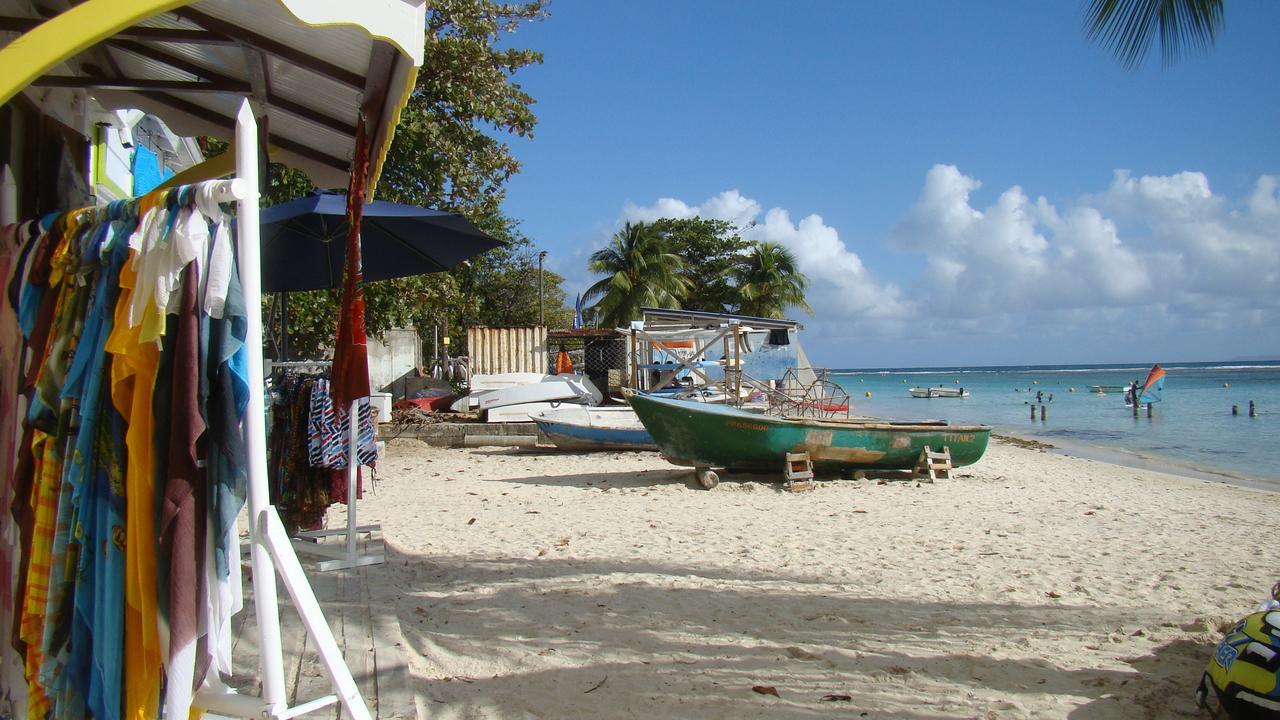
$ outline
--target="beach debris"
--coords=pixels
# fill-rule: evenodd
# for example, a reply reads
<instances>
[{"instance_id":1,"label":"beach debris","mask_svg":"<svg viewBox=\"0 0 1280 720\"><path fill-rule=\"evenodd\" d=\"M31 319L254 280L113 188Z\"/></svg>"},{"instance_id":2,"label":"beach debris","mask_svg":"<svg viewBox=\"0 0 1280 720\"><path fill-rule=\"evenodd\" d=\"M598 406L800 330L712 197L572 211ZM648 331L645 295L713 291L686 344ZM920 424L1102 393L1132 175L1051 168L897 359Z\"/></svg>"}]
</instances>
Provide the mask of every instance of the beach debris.
<instances>
[{"instance_id":1,"label":"beach debris","mask_svg":"<svg viewBox=\"0 0 1280 720\"><path fill-rule=\"evenodd\" d=\"M605 685L608 678L607 674L599 683L584 692L584 694L588 694L596 690Z\"/></svg>"},{"instance_id":2,"label":"beach debris","mask_svg":"<svg viewBox=\"0 0 1280 720\"><path fill-rule=\"evenodd\" d=\"M786 648L786 651L789 656L795 659L808 660L820 660L822 657L798 647L791 646Z\"/></svg>"},{"instance_id":3,"label":"beach debris","mask_svg":"<svg viewBox=\"0 0 1280 720\"><path fill-rule=\"evenodd\" d=\"M851 695L845 694L830 693L822 696L821 701L828 702L834 702L838 701L843 702L851 702L852 698Z\"/></svg>"},{"instance_id":4,"label":"beach debris","mask_svg":"<svg viewBox=\"0 0 1280 720\"><path fill-rule=\"evenodd\" d=\"M1061 594L1055 591L1048 591L1044 593L1047 597L1056 599L1061 597Z\"/></svg>"},{"instance_id":5,"label":"beach debris","mask_svg":"<svg viewBox=\"0 0 1280 720\"><path fill-rule=\"evenodd\" d=\"M770 695L781 698L777 690L774 686L754 685L751 689L756 693L766 695Z\"/></svg>"},{"instance_id":6,"label":"beach debris","mask_svg":"<svg viewBox=\"0 0 1280 720\"><path fill-rule=\"evenodd\" d=\"M472 525L476 522L477 518L473 517L467 521L467 525Z\"/></svg>"}]
</instances>

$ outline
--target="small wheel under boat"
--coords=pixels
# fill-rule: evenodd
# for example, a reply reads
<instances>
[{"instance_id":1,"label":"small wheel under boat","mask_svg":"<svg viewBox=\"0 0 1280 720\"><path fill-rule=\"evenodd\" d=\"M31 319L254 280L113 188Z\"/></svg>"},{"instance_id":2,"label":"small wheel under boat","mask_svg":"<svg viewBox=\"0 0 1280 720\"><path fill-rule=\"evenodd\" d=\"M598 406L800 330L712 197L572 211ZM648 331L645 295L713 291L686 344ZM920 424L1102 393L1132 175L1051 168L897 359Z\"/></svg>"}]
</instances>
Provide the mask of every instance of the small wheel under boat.
<instances>
[{"instance_id":1,"label":"small wheel under boat","mask_svg":"<svg viewBox=\"0 0 1280 720\"><path fill-rule=\"evenodd\" d=\"M695 468L695 474L698 482L703 488L708 490L712 489L718 485L719 479L717 473L709 468Z\"/></svg>"}]
</instances>

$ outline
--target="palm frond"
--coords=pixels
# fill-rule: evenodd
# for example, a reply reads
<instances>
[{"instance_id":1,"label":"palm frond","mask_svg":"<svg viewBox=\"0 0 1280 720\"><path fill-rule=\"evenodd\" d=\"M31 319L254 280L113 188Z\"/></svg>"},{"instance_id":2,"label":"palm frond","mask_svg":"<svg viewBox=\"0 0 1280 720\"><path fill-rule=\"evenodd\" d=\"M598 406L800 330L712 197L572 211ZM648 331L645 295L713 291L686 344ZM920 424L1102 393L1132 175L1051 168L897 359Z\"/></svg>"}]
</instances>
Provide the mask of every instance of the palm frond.
<instances>
[{"instance_id":1,"label":"palm frond","mask_svg":"<svg viewBox=\"0 0 1280 720\"><path fill-rule=\"evenodd\" d=\"M1224 24L1223 0L1091 0L1086 12L1085 31L1088 39L1109 49L1126 69L1135 69L1142 63L1155 39L1159 36L1163 65L1169 66L1190 51L1203 52L1211 47Z\"/></svg>"}]
</instances>

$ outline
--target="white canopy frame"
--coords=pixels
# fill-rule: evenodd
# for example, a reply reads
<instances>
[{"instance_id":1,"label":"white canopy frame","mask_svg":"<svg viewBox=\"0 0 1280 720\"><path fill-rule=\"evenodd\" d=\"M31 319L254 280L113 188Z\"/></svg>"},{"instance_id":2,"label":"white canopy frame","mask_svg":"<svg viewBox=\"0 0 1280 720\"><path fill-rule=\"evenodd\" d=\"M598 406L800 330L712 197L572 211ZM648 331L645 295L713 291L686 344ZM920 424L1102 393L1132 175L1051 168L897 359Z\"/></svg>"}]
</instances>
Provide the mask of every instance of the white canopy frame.
<instances>
[{"instance_id":1,"label":"white canopy frame","mask_svg":"<svg viewBox=\"0 0 1280 720\"><path fill-rule=\"evenodd\" d=\"M238 112L236 130L236 180L228 183L229 195L238 201L238 263L247 311L246 331L247 377L250 390L243 428L247 455L250 550L262 680L262 697L253 697L226 690L202 690L196 694L195 704L208 710L239 717L283 720L339 702L351 718L369 720L371 715L338 646L288 538L275 507L270 503L267 470L261 305L261 277L259 235L259 176L257 123L246 99ZM277 570L316 648L335 694L313 699L292 708L287 706L276 581Z\"/></svg>"}]
</instances>

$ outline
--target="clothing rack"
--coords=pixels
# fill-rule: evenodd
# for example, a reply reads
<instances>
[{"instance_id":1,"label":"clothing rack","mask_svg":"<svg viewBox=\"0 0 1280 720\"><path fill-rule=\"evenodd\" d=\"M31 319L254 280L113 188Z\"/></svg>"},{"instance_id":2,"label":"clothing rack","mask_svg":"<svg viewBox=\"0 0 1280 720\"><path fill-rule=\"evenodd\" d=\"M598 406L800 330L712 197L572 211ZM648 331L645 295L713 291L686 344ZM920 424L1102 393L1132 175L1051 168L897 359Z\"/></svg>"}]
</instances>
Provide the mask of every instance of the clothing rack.
<instances>
[{"instance_id":1,"label":"clothing rack","mask_svg":"<svg viewBox=\"0 0 1280 720\"><path fill-rule=\"evenodd\" d=\"M361 534L381 533L381 524L359 526L357 522L358 450L358 399L352 402L348 415L347 496L347 521L345 529L329 529L297 532L291 542L294 549L299 552L326 558L317 563L318 570L325 571L381 564L385 562L385 551L359 555L358 539ZM266 373L276 368L299 369L323 369L332 366L332 361L267 361ZM342 549L319 543L319 538L346 535Z\"/></svg>"},{"instance_id":2,"label":"clothing rack","mask_svg":"<svg viewBox=\"0 0 1280 720\"><path fill-rule=\"evenodd\" d=\"M195 695L195 704L210 711L239 717L283 720L339 702L354 720L371 720L371 716L304 573L277 512L270 503L266 451L265 404L263 392L249 392L243 428L247 455L250 549L256 621L258 630L262 692L260 697L240 694L228 689L217 690L203 689ZM219 199L238 201L238 263L246 310L247 386L259 389L264 387L261 304L258 126L247 98L241 102L236 119L235 141L236 179L228 181ZM287 702L276 583L277 571L315 644L323 667L336 693L290 707Z\"/></svg>"}]
</instances>

